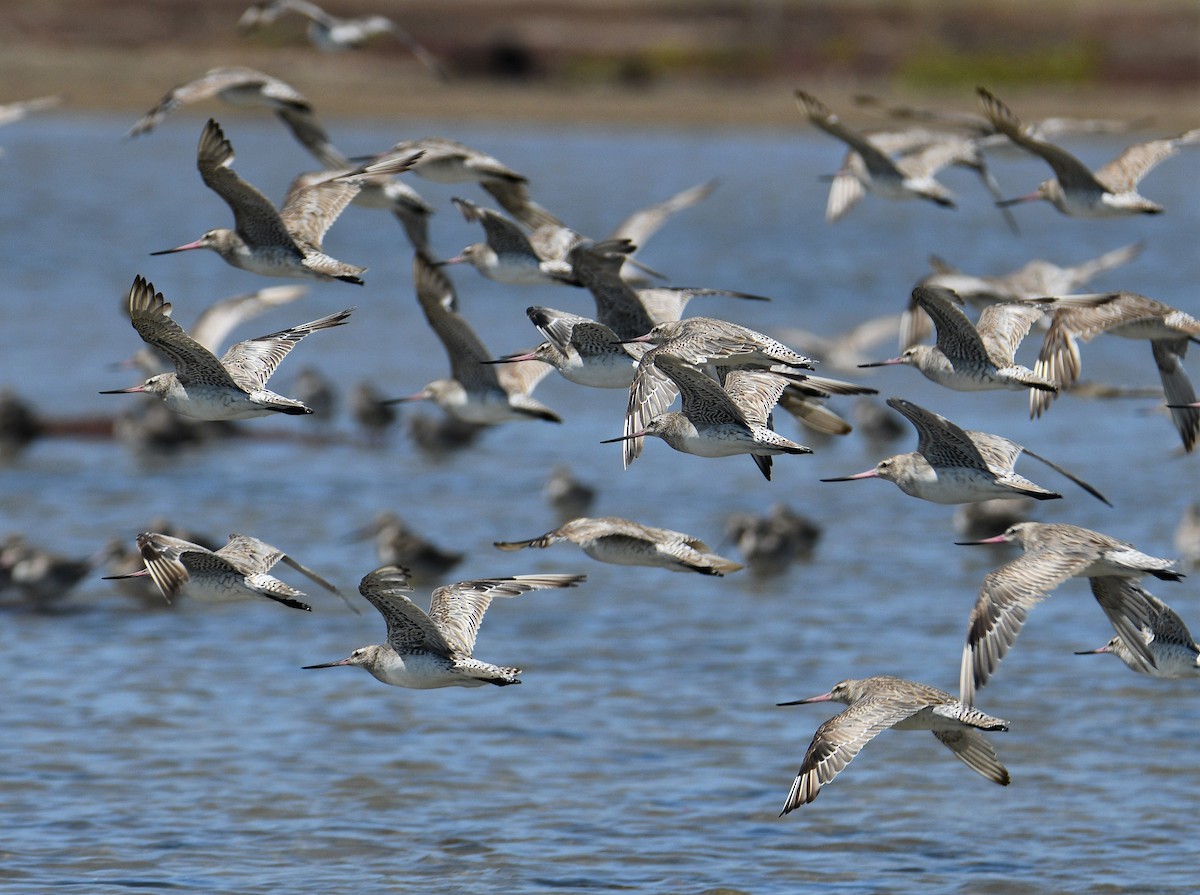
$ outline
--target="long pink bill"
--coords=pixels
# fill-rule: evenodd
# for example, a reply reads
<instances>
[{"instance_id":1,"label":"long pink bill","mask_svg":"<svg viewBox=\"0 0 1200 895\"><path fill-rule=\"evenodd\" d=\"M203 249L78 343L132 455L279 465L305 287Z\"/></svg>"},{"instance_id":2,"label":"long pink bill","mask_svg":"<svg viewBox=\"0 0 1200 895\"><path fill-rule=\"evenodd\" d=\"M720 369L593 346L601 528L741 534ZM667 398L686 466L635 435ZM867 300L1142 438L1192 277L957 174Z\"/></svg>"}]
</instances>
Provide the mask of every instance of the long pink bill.
<instances>
[{"instance_id":1,"label":"long pink bill","mask_svg":"<svg viewBox=\"0 0 1200 895\"><path fill-rule=\"evenodd\" d=\"M876 469L872 469L863 472L846 476L819 479L823 482L835 482L859 480L874 477L878 477L878 473Z\"/></svg>"},{"instance_id":2,"label":"long pink bill","mask_svg":"<svg viewBox=\"0 0 1200 895\"><path fill-rule=\"evenodd\" d=\"M144 384L123 389L109 390L103 390L98 393L100 394L120 394L143 393L146 391Z\"/></svg>"},{"instance_id":3,"label":"long pink bill","mask_svg":"<svg viewBox=\"0 0 1200 895\"><path fill-rule=\"evenodd\" d=\"M155 256L202 248L206 247L202 239L193 242L172 248L151 252L150 255Z\"/></svg>"},{"instance_id":4,"label":"long pink bill","mask_svg":"<svg viewBox=\"0 0 1200 895\"><path fill-rule=\"evenodd\" d=\"M776 706L788 706L832 701L832 692L828 692L820 695L798 700L777 703Z\"/></svg>"}]
</instances>

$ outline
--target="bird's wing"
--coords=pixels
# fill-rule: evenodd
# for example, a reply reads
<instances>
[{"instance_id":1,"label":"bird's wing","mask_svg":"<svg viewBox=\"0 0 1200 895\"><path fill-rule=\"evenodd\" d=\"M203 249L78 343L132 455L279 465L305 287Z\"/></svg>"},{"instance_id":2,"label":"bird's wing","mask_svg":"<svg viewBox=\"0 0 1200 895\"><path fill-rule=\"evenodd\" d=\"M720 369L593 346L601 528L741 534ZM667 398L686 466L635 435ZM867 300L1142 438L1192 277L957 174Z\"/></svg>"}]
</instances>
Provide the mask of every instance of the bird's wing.
<instances>
[{"instance_id":1,"label":"bird's wing","mask_svg":"<svg viewBox=\"0 0 1200 895\"><path fill-rule=\"evenodd\" d=\"M134 281L129 294L129 312L133 326L145 342L158 350L174 364L181 381L231 387L236 387L236 383L222 364L210 351L188 335L169 315L171 307L145 278L138 276Z\"/></svg>"},{"instance_id":2,"label":"bird's wing","mask_svg":"<svg viewBox=\"0 0 1200 895\"><path fill-rule=\"evenodd\" d=\"M451 365L451 376L469 389L473 385L499 387L495 366L483 363L492 358L485 345L464 317L455 310L457 299L453 284L443 268L435 264L427 253L418 251L414 254L413 267L414 284L418 300L427 320L446 350Z\"/></svg>"},{"instance_id":3,"label":"bird's wing","mask_svg":"<svg viewBox=\"0 0 1200 895\"><path fill-rule=\"evenodd\" d=\"M199 78L173 88L164 95L160 101L132 126L126 134L126 138L133 138L149 132L157 126L165 116L181 106L206 100L225 90L235 88L256 88L265 91L267 85L273 82L290 91L290 94L278 87L274 92L279 101L308 104L304 97L284 83L253 69L237 66L211 69Z\"/></svg>"},{"instance_id":4,"label":"bird's wing","mask_svg":"<svg viewBox=\"0 0 1200 895\"><path fill-rule=\"evenodd\" d=\"M772 410L779 401L784 390L789 384L789 380L768 370L733 370L726 374L722 386L723 390L740 410L748 423L769 427L769 418Z\"/></svg>"},{"instance_id":5,"label":"bird's wing","mask_svg":"<svg viewBox=\"0 0 1200 895\"><path fill-rule=\"evenodd\" d=\"M643 438L628 438L636 433L644 431L648 422L666 411L678 396L679 390L673 379L655 364L654 359L661 352L656 348L645 353L639 361L630 387L623 432L627 439L623 443L623 461L626 469L640 455L643 447Z\"/></svg>"},{"instance_id":6,"label":"bird's wing","mask_svg":"<svg viewBox=\"0 0 1200 895\"><path fill-rule=\"evenodd\" d=\"M319 319L260 337L237 343L229 348L221 359L221 363L238 385L249 390L263 387L288 353L306 336L316 331L344 324L354 309L352 308Z\"/></svg>"},{"instance_id":7,"label":"bird's wing","mask_svg":"<svg viewBox=\"0 0 1200 895\"><path fill-rule=\"evenodd\" d=\"M830 223L834 223L846 215L865 195L865 189L860 179L851 172L843 169L834 174L830 181L830 187L825 210L825 220Z\"/></svg>"},{"instance_id":8,"label":"bird's wing","mask_svg":"<svg viewBox=\"0 0 1200 895\"><path fill-rule=\"evenodd\" d=\"M1039 299L1019 302L1005 302L988 305L981 313L977 329L991 360L999 367L1012 364L1018 346L1028 333L1032 326L1045 312L1047 303Z\"/></svg>"},{"instance_id":9,"label":"bird's wing","mask_svg":"<svg viewBox=\"0 0 1200 895\"><path fill-rule=\"evenodd\" d=\"M203 311L192 326L192 338L214 353L236 326L269 310L297 300L308 292L308 287L300 285L283 285L263 288L254 292L241 294L217 301Z\"/></svg>"},{"instance_id":10,"label":"bird's wing","mask_svg":"<svg viewBox=\"0 0 1200 895\"><path fill-rule=\"evenodd\" d=\"M493 209L482 207L465 199L453 198L452 202L469 222L478 222L483 226L487 243L498 254L519 254L534 258L538 257L529 239L516 223L508 219Z\"/></svg>"},{"instance_id":11,"label":"bird's wing","mask_svg":"<svg viewBox=\"0 0 1200 895\"><path fill-rule=\"evenodd\" d=\"M818 727L809 746L786 799L782 813L787 813L815 799L821 787L831 782L875 736L926 707L919 704L901 704L877 697L869 697L853 704Z\"/></svg>"},{"instance_id":12,"label":"bird's wing","mask_svg":"<svg viewBox=\"0 0 1200 895\"><path fill-rule=\"evenodd\" d=\"M669 217L698 203L712 193L716 186L716 180L711 180L683 190L663 201L634 212L619 223L609 236L610 239L627 239L639 247L643 247L648 239L659 230Z\"/></svg>"},{"instance_id":13,"label":"bird's wing","mask_svg":"<svg viewBox=\"0 0 1200 895\"><path fill-rule=\"evenodd\" d=\"M1070 153L1054 144L1032 137L1029 126L1024 126L1009 108L985 89L979 88L978 93L985 113L996 129L1018 145L1039 156L1050 166L1064 191L1080 190L1102 191L1103 187L1089 169Z\"/></svg>"},{"instance_id":14,"label":"bird's wing","mask_svg":"<svg viewBox=\"0 0 1200 895\"><path fill-rule=\"evenodd\" d=\"M399 654L424 650L450 659L454 652L428 614L414 603L406 594L412 592L407 570L397 566L384 566L369 573L360 581L359 592L382 614L387 626L387 644Z\"/></svg>"},{"instance_id":15,"label":"bird's wing","mask_svg":"<svg viewBox=\"0 0 1200 895\"><path fill-rule=\"evenodd\" d=\"M324 235L361 189L359 180L337 178L311 183L303 176L296 179L289 190L279 215L286 229L296 242L311 249L320 250Z\"/></svg>"},{"instance_id":16,"label":"bird's wing","mask_svg":"<svg viewBox=\"0 0 1200 895\"><path fill-rule=\"evenodd\" d=\"M989 466L979 447L969 434L946 418L904 399L890 398L885 403L906 417L918 432L918 451L935 467L961 467L987 470Z\"/></svg>"},{"instance_id":17,"label":"bird's wing","mask_svg":"<svg viewBox=\"0 0 1200 895\"><path fill-rule=\"evenodd\" d=\"M1200 434L1200 408L1193 406L1197 401L1197 396L1182 364L1188 345L1188 337L1182 336L1176 339L1155 339L1150 342L1173 422L1179 433L1186 451L1192 451Z\"/></svg>"},{"instance_id":18,"label":"bird's wing","mask_svg":"<svg viewBox=\"0 0 1200 895\"><path fill-rule=\"evenodd\" d=\"M654 358L654 364L676 384L682 397L682 412L691 419L717 425L725 423L735 423L749 425L745 412L720 385L715 379L674 356L661 353Z\"/></svg>"},{"instance_id":19,"label":"bird's wing","mask_svg":"<svg viewBox=\"0 0 1200 895\"><path fill-rule=\"evenodd\" d=\"M257 189L242 179L231 167L235 157L232 146L215 120L209 119L202 132L198 146L197 165L204 183L224 200L234 214L236 232L250 244L294 247L294 241L274 205Z\"/></svg>"},{"instance_id":20,"label":"bird's wing","mask_svg":"<svg viewBox=\"0 0 1200 895\"><path fill-rule=\"evenodd\" d=\"M246 575L265 573L275 566L284 556L283 551L254 537L233 533L226 544L214 552Z\"/></svg>"},{"instance_id":21,"label":"bird's wing","mask_svg":"<svg viewBox=\"0 0 1200 895\"><path fill-rule=\"evenodd\" d=\"M863 134L845 126L835 114L816 98L802 90L796 90L795 94L797 101L801 108L816 126L846 143L861 156L868 170L874 175L902 177L894 163Z\"/></svg>"},{"instance_id":22,"label":"bird's wing","mask_svg":"<svg viewBox=\"0 0 1200 895\"><path fill-rule=\"evenodd\" d=\"M1174 138L1156 140L1131 146L1125 150L1117 157L1096 171L1095 179L1112 192L1124 192L1134 190L1145 174L1159 163L1177 152L1180 146L1200 141L1200 129L1196 129Z\"/></svg>"},{"instance_id":23,"label":"bird's wing","mask_svg":"<svg viewBox=\"0 0 1200 895\"><path fill-rule=\"evenodd\" d=\"M937 730L933 731L935 737L952 751L957 758L977 773L992 781L1001 785L1008 785L1010 781L1009 772L1000 762L994 748L988 739L980 731L969 729L958 730Z\"/></svg>"},{"instance_id":24,"label":"bird's wing","mask_svg":"<svg viewBox=\"0 0 1200 895\"><path fill-rule=\"evenodd\" d=\"M990 360L986 347L975 327L962 310L957 295L951 290L938 286L917 285L912 292L912 300L927 313L934 322L936 329L936 344L947 356L964 358L982 364Z\"/></svg>"},{"instance_id":25,"label":"bird's wing","mask_svg":"<svg viewBox=\"0 0 1200 895\"><path fill-rule=\"evenodd\" d=\"M514 597L530 591L551 588L572 587L586 579L581 575L527 575L505 578L479 579L460 582L435 589L431 599L430 617L452 649L457 653L466 656L471 655L482 619L492 599L499 597Z\"/></svg>"},{"instance_id":26,"label":"bird's wing","mask_svg":"<svg viewBox=\"0 0 1200 895\"><path fill-rule=\"evenodd\" d=\"M1089 579L1093 595L1143 673L1151 673L1157 667L1157 663L1149 648L1144 632L1152 630L1166 605L1142 588L1136 579L1117 576L1100 576Z\"/></svg>"},{"instance_id":27,"label":"bird's wing","mask_svg":"<svg viewBox=\"0 0 1200 895\"><path fill-rule=\"evenodd\" d=\"M960 667L960 700L967 705L973 704L976 689L984 685L1015 641L1031 608L1062 582L1089 565L1094 557L1085 553L1063 553L1047 551L1029 552L985 576L979 595L969 617L968 630Z\"/></svg>"}]
</instances>

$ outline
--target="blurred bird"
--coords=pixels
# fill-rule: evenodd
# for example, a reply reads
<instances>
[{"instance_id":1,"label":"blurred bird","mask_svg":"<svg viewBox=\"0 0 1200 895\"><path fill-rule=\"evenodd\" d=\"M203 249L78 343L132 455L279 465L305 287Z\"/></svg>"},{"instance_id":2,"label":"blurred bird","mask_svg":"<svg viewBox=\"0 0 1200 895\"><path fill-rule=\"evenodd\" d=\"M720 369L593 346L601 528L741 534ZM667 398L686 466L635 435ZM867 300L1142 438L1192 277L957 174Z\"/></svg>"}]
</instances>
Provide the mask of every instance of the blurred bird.
<instances>
[{"instance_id":1,"label":"blurred bird","mask_svg":"<svg viewBox=\"0 0 1200 895\"><path fill-rule=\"evenodd\" d=\"M826 221L834 222L844 215L867 190L890 199L922 198L947 207L955 207L953 194L935 178L936 173L955 159L954 153L946 151L949 143L935 142L930 149L893 159L870 138L848 127L819 100L802 90L796 90L795 95L799 106L813 124L850 146L852 153L834 178L826 210Z\"/></svg>"},{"instance_id":2,"label":"blurred bird","mask_svg":"<svg viewBox=\"0 0 1200 895\"><path fill-rule=\"evenodd\" d=\"M543 488L543 495L554 511L560 523L586 515L596 498L596 488L576 478L568 467L559 465L552 471Z\"/></svg>"},{"instance_id":3,"label":"blurred bird","mask_svg":"<svg viewBox=\"0 0 1200 895\"><path fill-rule=\"evenodd\" d=\"M725 535L735 546L752 574L765 577L783 574L792 563L810 560L822 533L821 525L780 503L774 503L765 516L742 512L732 513L725 521Z\"/></svg>"},{"instance_id":4,"label":"blurred bird","mask_svg":"<svg viewBox=\"0 0 1200 895\"><path fill-rule=\"evenodd\" d=\"M1180 147L1200 142L1200 127L1173 138L1156 140L1129 147L1118 157L1094 172L1072 155L1056 145L1037 138L1027 129L1010 109L983 87L977 89L984 112L995 127L1017 145L1042 158L1054 170L1055 177L1040 184L1034 193L999 202L1003 206L1039 200L1047 200L1065 215L1091 218L1138 214L1158 214L1164 210L1162 206L1143 197L1137 191L1138 182L1157 164L1176 153Z\"/></svg>"},{"instance_id":5,"label":"blurred bird","mask_svg":"<svg viewBox=\"0 0 1200 895\"><path fill-rule=\"evenodd\" d=\"M565 541L578 544L588 556L599 561L620 565L657 567L679 572L691 571L707 575L719 576L741 569L742 565L714 554L704 542L688 534L646 525L618 517L579 517L567 522L555 529L535 538L521 541L495 542L497 549L514 551L530 547L542 548Z\"/></svg>"},{"instance_id":6,"label":"blurred bird","mask_svg":"<svg viewBox=\"0 0 1200 895\"><path fill-rule=\"evenodd\" d=\"M375 36L390 35L401 43L432 73L441 80L447 80L447 73L437 58L406 31L391 19L380 15L372 15L354 18L335 17L307 0L272 0L268 3L252 5L239 17L238 28L246 32L274 23L283 13L294 13L308 19L307 34L314 46L323 51L334 52L358 48Z\"/></svg>"},{"instance_id":7,"label":"blurred bird","mask_svg":"<svg viewBox=\"0 0 1200 895\"><path fill-rule=\"evenodd\" d=\"M374 538L377 560L383 565L397 565L405 568L412 579L420 581L440 578L449 572L465 558L465 553L445 550L410 528L395 512L381 510L368 525L352 533L351 537L357 540Z\"/></svg>"},{"instance_id":8,"label":"blurred bird","mask_svg":"<svg viewBox=\"0 0 1200 895\"><path fill-rule=\"evenodd\" d=\"M551 369L544 364L533 361L495 366L486 365L491 355L468 322L455 310L457 299L453 285L443 270L424 252L414 254L413 275L417 297L428 322L442 342L450 361L451 376L428 383L420 392L394 401L433 400L444 411L462 422L478 425L491 425L508 421L538 419L559 423L562 419L542 403L531 397L530 392Z\"/></svg>"}]
</instances>

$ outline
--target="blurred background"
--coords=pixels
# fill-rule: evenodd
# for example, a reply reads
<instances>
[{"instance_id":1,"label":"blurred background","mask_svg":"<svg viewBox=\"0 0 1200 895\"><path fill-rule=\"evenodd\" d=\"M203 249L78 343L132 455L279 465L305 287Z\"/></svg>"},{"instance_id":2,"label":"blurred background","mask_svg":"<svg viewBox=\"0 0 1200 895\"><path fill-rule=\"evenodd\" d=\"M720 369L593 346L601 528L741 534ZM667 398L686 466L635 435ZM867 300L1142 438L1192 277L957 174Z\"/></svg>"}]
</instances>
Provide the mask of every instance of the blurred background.
<instances>
[{"instance_id":1,"label":"blurred background","mask_svg":"<svg viewBox=\"0 0 1200 895\"><path fill-rule=\"evenodd\" d=\"M215 65L257 66L300 86L318 108L346 113L649 121L695 120L715 124L797 120L788 89L801 84L838 103L840 90L906 96L962 95L981 82L1017 101L1028 115L1054 112L1068 96L1075 114L1152 115L1160 124L1196 111L1200 78L1200 6L1191 0L953 2L949 0L746 0L739 2L704 0L414 0L324 4L334 15L389 15L444 63L452 78L443 84L421 74L419 65L400 43L378 37L356 53L315 56L304 35L305 21L285 15L270 27L239 35L236 26L247 0L95 0L12 0L4 4L4 34L0 39L0 81L9 97L61 92L74 107L135 109L151 94Z\"/></svg>"}]
</instances>

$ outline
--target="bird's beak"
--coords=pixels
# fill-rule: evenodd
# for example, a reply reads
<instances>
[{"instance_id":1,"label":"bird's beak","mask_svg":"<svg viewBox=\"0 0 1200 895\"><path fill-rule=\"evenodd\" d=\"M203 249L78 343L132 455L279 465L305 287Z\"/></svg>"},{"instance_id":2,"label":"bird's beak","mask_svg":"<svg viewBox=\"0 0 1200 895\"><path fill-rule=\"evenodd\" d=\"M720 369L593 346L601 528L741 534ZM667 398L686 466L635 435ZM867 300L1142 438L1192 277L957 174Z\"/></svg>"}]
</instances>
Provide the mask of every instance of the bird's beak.
<instances>
[{"instance_id":1,"label":"bird's beak","mask_svg":"<svg viewBox=\"0 0 1200 895\"><path fill-rule=\"evenodd\" d=\"M146 390L144 385L135 386L123 389L109 390L103 390L98 393L100 394L117 394L142 393Z\"/></svg>"},{"instance_id":2,"label":"bird's beak","mask_svg":"<svg viewBox=\"0 0 1200 895\"><path fill-rule=\"evenodd\" d=\"M204 248L203 240L196 240L196 241L169 249L152 252L150 253L152 256L161 255L190 250Z\"/></svg>"},{"instance_id":3,"label":"bird's beak","mask_svg":"<svg viewBox=\"0 0 1200 895\"><path fill-rule=\"evenodd\" d=\"M646 435L645 431L639 432L614 438L603 440L600 443L604 444L621 442L635 439Z\"/></svg>"},{"instance_id":4,"label":"bird's beak","mask_svg":"<svg viewBox=\"0 0 1200 895\"><path fill-rule=\"evenodd\" d=\"M108 576L102 576L102 580L117 580L141 577L148 575L148 571L144 568L135 572L124 574Z\"/></svg>"},{"instance_id":5,"label":"bird's beak","mask_svg":"<svg viewBox=\"0 0 1200 895\"><path fill-rule=\"evenodd\" d=\"M979 540L959 542L953 542L957 545L988 545L1009 543L1008 539L1003 533L989 538Z\"/></svg>"},{"instance_id":6,"label":"bird's beak","mask_svg":"<svg viewBox=\"0 0 1200 895\"><path fill-rule=\"evenodd\" d=\"M345 658L345 659L324 663L307 666L302 666L303 670L335 667L340 666L344 666L349 664L349 657Z\"/></svg>"},{"instance_id":7,"label":"bird's beak","mask_svg":"<svg viewBox=\"0 0 1200 895\"><path fill-rule=\"evenodd\" d=\"M999 200L995 203L997 207L1004 208L1014 205L1038 200L1042 197L1040 192L1034 192L1029 194L1008 199Z\"/></svg>"},{"instance_id":8,"label":"bird's beak","mask_svg":"<svg viewBox=\"0 0 1200 895\"><path fill-rule=\"evenodd\" d=\"M878 367L881 366L902 364L905 363L904 359L900 357L893 358L876 362L870 362L857 365L860 368Z\"/></svg>"},{"instance_id":9,"label":"bird's beak","mask_svg":"<svg viewBox=\"0 0 1200 895\"><path fill-rule=\"evenodd\" d=\"M482 363L491 365L498 364L513 363L525 361L537 360L536 352L528 352L526 353L509 355L496 359L482 361Z\"/></svg>"},{"instance_id":10,"label":"bird's beak","mask_svg":"<svg viewBox=\"0 0 1200 895\"><path fill-rule=\"evenodd\" d=\"M873 477L878 477L878 473L876 469L872 469L860 473L846 476L820 479L823 482L834 482L858 480Z\"/></svg>"},{"instance_id":11,"label":"bird's beak","mask_svg":"<svg viewBox=\"0 0 1200 895\"><path fill-rule=\"evenodd\" d=\"M1074 655L1080 655L1103 654L1111 651L1107 644L1104 646L1096 649L1081 651L1075 651Z\"/></svg>"},{"instance_id":12,"label":"bird's beak","mask_svg":"<svg viewBox=\"0 0 1200 895\"><path fill-rule=\"evenodd\" d=\"M828 692L824 694L803 699L792 701L777 703L776 706L787 706L832 701L832 692Z\"/></svg>"}]
</instances>

